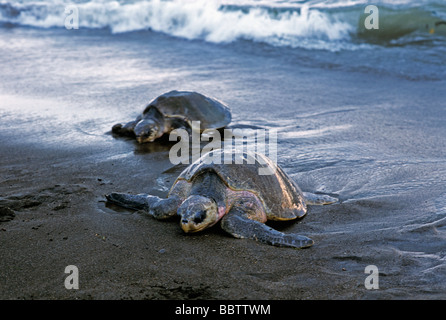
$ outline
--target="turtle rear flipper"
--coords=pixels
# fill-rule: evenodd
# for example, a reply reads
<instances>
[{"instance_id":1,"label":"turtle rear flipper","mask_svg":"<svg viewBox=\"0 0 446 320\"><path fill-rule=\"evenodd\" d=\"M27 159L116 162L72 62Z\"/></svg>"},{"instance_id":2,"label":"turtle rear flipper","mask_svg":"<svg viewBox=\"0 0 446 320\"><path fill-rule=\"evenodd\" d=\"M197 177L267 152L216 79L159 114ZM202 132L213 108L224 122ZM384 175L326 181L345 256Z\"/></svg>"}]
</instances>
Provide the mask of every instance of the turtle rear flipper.
<instances>
[{"instance_id":1,"label":"turtle rear flipper","mask_svg":"<svg viewBox=\"0 0 446 320\"><path fill-rule=\"evenodd\" d=\"M313 245L313 240L307 237L295 234L285 234L274 229L258 221L252 220L244 216L240 215L238 211L234 213L229 212L222 220L221 225L222 229L237 238L244 238L253 239L270 245L287 247L300 248L305 248Z\"/></svg>"},{"instance_id":2,"label":"turtle rear flipper","mask_svg":"<svg viewBox=\"0 0 446 320\"><path fill-rule=\"evenodd\" d=\"M321 194L315 194L307 192L303 192L304 199L307 205L325 205L334 203L339 201L338 199L327 195Z\"/></svg>"}]
</instances>

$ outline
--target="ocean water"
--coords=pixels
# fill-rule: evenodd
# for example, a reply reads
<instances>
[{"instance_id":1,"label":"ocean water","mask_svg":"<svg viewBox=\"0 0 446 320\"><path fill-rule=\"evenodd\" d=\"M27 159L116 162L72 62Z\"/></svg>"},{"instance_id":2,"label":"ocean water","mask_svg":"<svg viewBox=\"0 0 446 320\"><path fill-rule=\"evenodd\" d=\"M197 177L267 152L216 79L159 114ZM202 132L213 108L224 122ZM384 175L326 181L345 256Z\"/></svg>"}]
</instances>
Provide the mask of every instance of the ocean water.
<instances>
[{"instance_id":1,"label":"ocean water","mask_svg":"<svg viewBox=\"0 0 446 320\"><path fill-rule=\"evenodd\" d=\"M248 40L252 45L265 45L284 48L282 54L293 56L298 52L298 58L311 64L318 63L325 67L336 68L361 69L368 72L390 73L412 79L440 79L444 78L444 43L446 35L446 6L443 1L376 1L372 3L378 9L376 21L369 20L378 29L367 29L365 21L373 12L364 10L370 3L361 0L341 1L275 1L249 0L237 1L215 0L173 0L169 1L153 0L113 1L102 0L74 1L63 0L11 1L1 0L0 5L0 22L5 26L29 26L41 28L60 28L77 26L82 29L107 30L113 34L137 32L158 32L182 39L197 40L219 44L225 44ZM314 56L320 58L313 61Z\"/></svg>"},{"instance_id":2,"label":"ocean water","mask_svg":"<svg viewBox=\"0 0 446 320\"><path fill-rule=\"evenodd\" d=\"M66 150L89 146L96 151L86 157L98 162L110 160L124 161L134 168L143 161L159 161L169 168L166 147L140 147L131 141L113 138L108 132L113 124L133 119L153 97L174 89L194 90L213 96L227 103L233 112L233 127L278 130L277 161L299 184L304 191L328 193L338 197L342 203L330 210L346 219L344 223L320 224L316 219L308 221L310 236L331 237L331 242L365 238L378 257L389 257L389 263L375 262L382 272L398 279L402 288L409 285L435 297L445 297L446 219L446 6L443 1L373 1L379 12L379 29L365 29L367 1L247 1L165 1L155 0L137 1L64 0L18 1L0 0L0 133L3 143ZM360 257L349 262L351 268L364 269L358 260L374 264L373 257L361 252ZM166 185L155 186L142 178L135 183L161 193L166 191ZM78 11L78 29L66 29L67 18ZM388 297L404 297L412 292L387 287Z\"/></svg>"}]
</instances>

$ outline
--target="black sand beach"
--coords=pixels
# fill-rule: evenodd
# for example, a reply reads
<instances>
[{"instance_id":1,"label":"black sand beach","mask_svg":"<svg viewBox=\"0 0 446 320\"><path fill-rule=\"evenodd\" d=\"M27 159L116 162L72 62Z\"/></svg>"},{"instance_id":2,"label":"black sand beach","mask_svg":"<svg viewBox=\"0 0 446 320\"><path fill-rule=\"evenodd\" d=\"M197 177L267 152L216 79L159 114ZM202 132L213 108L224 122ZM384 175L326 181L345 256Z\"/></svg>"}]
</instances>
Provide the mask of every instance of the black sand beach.
<instances>
[{"instance_id":1,"label":"black sand beach","mask_svg":"<svg viewBox=\"0 0 446 320\"><path fill-rule=\"evenodd\" d=\"M377 68L364 70L336 62L349 56L333 53L332 65L325 56L311 58L311 54L277 55L278 49L265 45L240 42L220 45L174 38L155 33L110 34L104 30L41 30L13 27L0 29L0 171L0 299L370 299L446 299L446 195L446 112L445 80L414 78ZM234 239L215 227L199 234L185 235L176 221L160 222L141 214L106 205L104 195L114 191L136 193L146 192L164 196L178 172L168 160L169 146L159 143L141 146L131 139L116 138L109 133L113 124L134 118L152 98L173 89L192 90L216 97L229 104L233 113L233 125L278 130L278 163L305 191L327 193L339 197L340 203L328 206L313 206L302 221L273 225L281 231L306 235L315 240L315 246L302 250L272 247L249 240ZM73 264L79 269L79 289L66 290L64 268ZM379 271L379 289L367 290L365 267L375 265Z\"/></svg>"}]
</instances>

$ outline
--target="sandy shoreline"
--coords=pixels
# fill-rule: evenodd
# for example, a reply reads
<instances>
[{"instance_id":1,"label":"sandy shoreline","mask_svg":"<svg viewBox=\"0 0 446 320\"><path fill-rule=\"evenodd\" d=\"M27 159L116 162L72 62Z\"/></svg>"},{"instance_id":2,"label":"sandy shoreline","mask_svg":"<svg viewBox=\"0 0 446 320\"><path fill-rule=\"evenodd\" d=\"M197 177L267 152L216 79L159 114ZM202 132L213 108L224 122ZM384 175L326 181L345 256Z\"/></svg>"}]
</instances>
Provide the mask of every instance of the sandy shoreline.
<instances>
[{"instance_id":1,"label":"sandy shoreline","mask_svg":"<svg viewBox=\"0 0 446 320\"><path fill-rule=\"evenodd\" d=\"M275 226L285 231L311 235L316 243L312 248L301 250L272 247L248 240L233 239L216 228L200 234L188 235L183 234L176 221L160 222L140 214L127 211L119 212L105 207L103 195L113 190L139 192L141 188L148 188L149 181L157 178L146 171L147 175L133 181L127 177L138 177L142 170L136 166L129 166L125 158L99 162L88 160L87 152L63 152L55 150L39 150L32 147L11 147L2 145L0 150L9 156L2 158L3 177L0 186L2 193L0 207L10 207L16 213L13 220L1 223L1 299L339 299L416 298L419 291L407 284L401 288L400 277L404 270L401 261L396 261L391 248L386 251L374 249L373 242L380 242L385 231L369 235L336 233L324 234L324 225L341 225L366 218L377 207L387 206L383 202L365 202L347 205L340 204L329 207L311 207L308 215L301 222ZM364 265L375 264L389 266L381 273L383 280L381 290L367 290L364 286ZM78 266L80 286L79 290L67 290L64 285L65 269L69 265ZM169 164L156 161L152 165L154 172ZM145 158L156 158L160 154L148 153ZM123 141L129 149L134 146L130 141ZM424 291L420 297L430 298ZM28 163L22 159L34 159Z\"/></svg>"},{"instance_id":2,"label":"sandy shoreline","mask_svg":"<svg viewBox=\"0 0 446 320\"><path fill-rule=\"evenodd\" d=\"M2 280L1 299L249 299L294 299L342 297L347 293L351 297L355 297L355 281L339 266L333 270L336 275L328 275L326 281L340 283L347 287L341 290L337 285L322 293L315 289L314 282L324 281L314 264L323 252L312 249L296 251L271 247L254 242L233 239L216 228L203 233L190 236L183 234L176 221L160 222L136 213L125 211L119 213L105 207L102 195L116 189L138 192L138 187L144 187L142 182L130 183L126 177L140 174L138 169L124 171L125 161L119 160L95 164L84 162L79 154L46 151L36 158L37 152L31 148L14 150L8 147L8 157L1 159L5 174L0 186L2 191L1 206L11 208L15 213L14 219L1 224ZM80 275L80 290L68 290L64 288L65 268L69 265L77 265ZM25 157L34 158L34 163L19 163ZM289 255L287 259L280 258L284 251ZM287 227L298 229L298 223ZM150 174L141 180L150 180ZM47 168L61 166L56 170ZM121 180L117 171L122 173Z\"/></svg>"}]
</instances>

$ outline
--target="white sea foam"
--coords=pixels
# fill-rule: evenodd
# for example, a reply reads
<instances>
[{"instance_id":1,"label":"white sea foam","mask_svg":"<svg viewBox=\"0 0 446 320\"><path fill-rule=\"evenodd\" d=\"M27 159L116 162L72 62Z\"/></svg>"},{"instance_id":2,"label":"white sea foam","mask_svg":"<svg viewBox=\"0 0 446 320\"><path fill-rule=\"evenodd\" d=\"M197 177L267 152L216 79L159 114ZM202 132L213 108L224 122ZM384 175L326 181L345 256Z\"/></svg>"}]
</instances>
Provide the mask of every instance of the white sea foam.
<instances>
[{"instance_id":1,"label":"white sea foam","mask_svg":"<svg viewBox=\"0 0 446 320\"><path fill-rule=\"evenodd\" d=\"M68 15L64 10L69 6L76 6L79 19L79 27L86 29L106 28L116 33L150 30L191 40L196 39L216 43L227 43L242 39L265 43L273 46L337 51L345 49L352 50L367 47L367 39L374 43L378 38L386 43L391 39L409 43L413 40L402 37L418 30L423 37L430 36L426 29L427 25L434 29L436 35L446 36L446 30L441 24L437 28L435 24L446 16L446 6L433 0L423 0L426 6L421 7L417 1L407 0L391 3L387 0L378 0L382 27L378 32L364 36L364 27L359 26L364 16L364 5L368 2L363 0L333 0L329 1L315 0L302 1L272 0L140 0L125 1L121 0L14 0L0 0L0 22L44 28L65 27L65 20ZM358 34L362 41L357 42Z\"/></svg>"},{"instance_id":2,"label":"white sea foam","mask_svg":"<svg viewBox=\"0 0 446 320\"><path fill-rule=\"evenodd\" d=\"M279 7L272 8L264 5L247 5L239 6L217 0L173 0L169 1L151 0L125 2L119 1L90 0L75 4L79 12L79 28L108 28L114 33L119 33L144 30L152 30L187 39L198 39L218 43L226 43L241 39L263 42L278 46L321 48L330 48L327 43L338 42L344 40L348 41L350 33L353 29L352 25L338 20L326 13L306 5L296 5L284 9ZM64 11L65 7L73 2L66 0L45 0L37 2L13 1L0 1L0 21L5 22L44 28L57 27L64 27L64 20L67 15Z\"/></svg>"}]
</instances>

